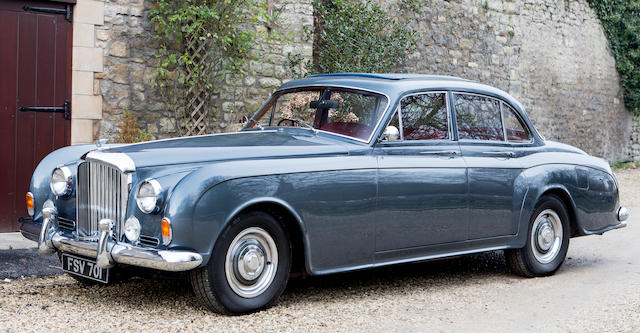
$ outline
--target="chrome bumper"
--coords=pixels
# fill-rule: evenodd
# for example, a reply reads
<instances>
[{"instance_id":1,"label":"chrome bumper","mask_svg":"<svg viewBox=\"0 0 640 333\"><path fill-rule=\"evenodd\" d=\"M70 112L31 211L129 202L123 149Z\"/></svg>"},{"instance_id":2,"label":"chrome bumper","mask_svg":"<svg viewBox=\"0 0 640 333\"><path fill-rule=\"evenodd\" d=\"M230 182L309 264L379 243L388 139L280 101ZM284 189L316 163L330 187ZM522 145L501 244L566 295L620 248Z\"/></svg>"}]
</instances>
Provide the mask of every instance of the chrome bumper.
<instances>
[{"instance_id":1,"label":"chrome bumper","mask_svg":"<svg viewBox=\"0 0 640 333\"><path fill-rule=\"evenodd\" d=\"M43 221L39 238L39 252L45 254L51 254L59 251L95 258L98 266L104 268L112 267L116 264L123 264L160 270L167 271L186 271L198 267L202 262L202 256L195 252L175 250L160 250L135 246L128 244L114 241L111 236L112 234L113 222L107 219L101 220L99 224L100 232L98 242L75 239L65 236L55 228L57 216L55 209L43 209Z\"/></svg>"}]
</instances>

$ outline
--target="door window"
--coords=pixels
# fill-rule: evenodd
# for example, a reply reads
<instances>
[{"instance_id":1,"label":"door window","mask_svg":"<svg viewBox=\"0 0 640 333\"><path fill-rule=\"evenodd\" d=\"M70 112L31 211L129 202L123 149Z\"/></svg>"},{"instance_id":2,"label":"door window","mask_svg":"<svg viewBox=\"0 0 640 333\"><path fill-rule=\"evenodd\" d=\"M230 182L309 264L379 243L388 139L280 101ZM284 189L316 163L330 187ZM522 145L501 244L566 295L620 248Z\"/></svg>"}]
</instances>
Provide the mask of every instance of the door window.
<instances>
[{"instance_id":1,"label":"door window","mask_svg":"<svg viewBox=\"0 0 640 333\"><path fill-rule=\"evenodd\" d=\"M531 136L527 128L522 121L511 107L504 103L502 103L503 107L503 115L505 127L506 131L507 141L516 143L527 142L531 141Z\"/></svg>"},{"instance_id":2,"label":"door window","mask_svg":"<svg viewBox=\"0 0 640 333\"><path fill-rule=\"evenodd\" d=\"M504 141L502 122L500 108L500 102L495 99L483 96L471 94L454 94L454 106L456 114L456 122L458 129L459 140L475 140Z\"/></svg>"},{"instance_id":3,"label":"door window","mask_svg":"<svg viewBox=\"0 0 640 333\"><path fill-rule=\"evenodd\" d=\"M422 94L408 96L402 99L401 104L401 112L402 130L404 140L438 140L449 139L449 130L447 112L446 93L426 93Z\"/></svg>"}]
</instances>

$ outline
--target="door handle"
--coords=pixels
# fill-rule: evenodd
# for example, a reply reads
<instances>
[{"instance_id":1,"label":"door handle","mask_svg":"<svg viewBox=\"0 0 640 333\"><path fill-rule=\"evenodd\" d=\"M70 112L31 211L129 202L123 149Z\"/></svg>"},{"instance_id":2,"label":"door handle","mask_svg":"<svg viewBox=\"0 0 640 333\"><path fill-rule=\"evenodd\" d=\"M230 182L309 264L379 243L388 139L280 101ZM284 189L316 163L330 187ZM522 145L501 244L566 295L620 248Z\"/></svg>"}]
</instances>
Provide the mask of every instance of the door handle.
<instances>
[{"instance_id":1,"label":"door handle","mask_svg":"<svg viewBox=\"0 0 640 333\"><path fill-rule=\"evenodd\" d=\"M483 154L492 156L497 157L506 157L511 158L515 157L515 153L510 151L493 151L489 152L483 152Z\"/></svg>"},{"instance_id":2,"label":"door handle","mask_svg":"<svg viewBox=\"0 0 640 333\"><path fill-rule=\"evenodd\" d=\"M423 151L419 153L422 155L456 155L460 153L460 151L452 150L442 150L438 151Z\"/></svg>"}]
</instances>

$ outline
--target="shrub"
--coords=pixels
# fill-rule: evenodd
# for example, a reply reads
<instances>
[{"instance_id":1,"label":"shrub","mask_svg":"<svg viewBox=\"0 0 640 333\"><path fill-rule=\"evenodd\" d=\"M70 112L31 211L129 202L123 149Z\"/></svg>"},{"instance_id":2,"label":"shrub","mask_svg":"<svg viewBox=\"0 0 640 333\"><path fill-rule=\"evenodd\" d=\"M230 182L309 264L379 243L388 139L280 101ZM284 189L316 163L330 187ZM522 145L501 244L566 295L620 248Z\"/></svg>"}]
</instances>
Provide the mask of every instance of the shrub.
<instances>
[{"instance_id":1,"label":"shrub","mask_svg":"<svg viewBox=\"0 0 640 333\"><path fill-rule=\"evenodd\" d=\"M289 68L297 75L339 72L370 72L377 73L390 72L405 61L410 53L414 51L416 43L415 31L409 28L406 22L402 22L392 16L390 10L385 10L371 0L313 0L315 17L313 61L303 64L303 72L298 72L303 58L296 54L289 54L288 59ZM400 2L401 10L411 10L418 7L411 0Z\"/></svg>"},{"instance_id":2,"label":"shrub","mask_svg":"<svg viewBox=\"0 0 640 333\"><path fill-rule=\"evenodd\" d=\"M129 112L126 109L121 117L116 118L118 127L116 141L118 143L132 143L153 140L153 136L140 128L140 125L136 117Z\"/></svg>"}]
</instances>

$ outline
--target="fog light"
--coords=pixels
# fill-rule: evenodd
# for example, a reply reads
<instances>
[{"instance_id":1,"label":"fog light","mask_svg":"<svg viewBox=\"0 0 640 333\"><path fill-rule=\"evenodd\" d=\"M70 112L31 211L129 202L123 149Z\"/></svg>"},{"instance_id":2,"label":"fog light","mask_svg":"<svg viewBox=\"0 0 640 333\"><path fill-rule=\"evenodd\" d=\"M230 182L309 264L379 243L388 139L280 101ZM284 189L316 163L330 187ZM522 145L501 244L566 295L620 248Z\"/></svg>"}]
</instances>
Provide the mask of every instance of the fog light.
<instances>
[{"instance_id":1,"label":"fog light","mask_svg":"<svg viewBox=\"0 0 640 333\"><path fill-rule=\"evenodd\" d=\"M34 215L34 208L35 204L34 200L33 195L31 192L27 192L26 195L26 204L27 210L29 215L32 216Z\"/></svg>"},{"instance_id":2,"label":"fog light","mask_svg":"<svg viewBox=\"0 0 640 333\"><path fill-rule=\"evenodd\" d=\"M172 231L170 223L170 220L166 217L165 216L162 220L161 224L162 238L162 244L167 245L171 242L172 238Z\"/></svg>"},{"instance_id":3,"label":"fog light","mask_svg":"<svg viewBox=\"0 0 640 333\"><path fill-rule=\"evenodd\" d=\"M126 237L129 241L133 243L138 241L140 234L141 227L139 221L136 217L129 217L125 222L124 229L124 233Z\"/></svg>"}]
</instances>

